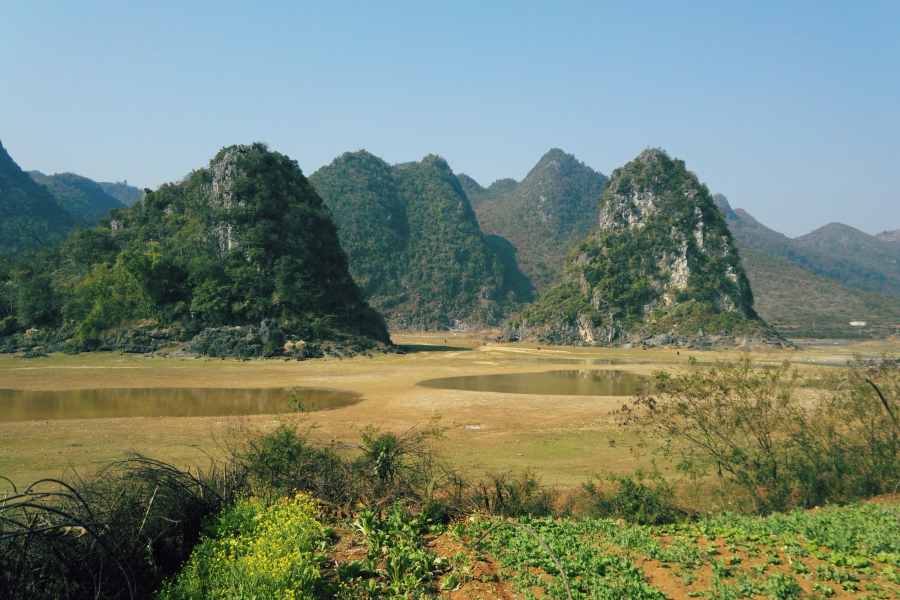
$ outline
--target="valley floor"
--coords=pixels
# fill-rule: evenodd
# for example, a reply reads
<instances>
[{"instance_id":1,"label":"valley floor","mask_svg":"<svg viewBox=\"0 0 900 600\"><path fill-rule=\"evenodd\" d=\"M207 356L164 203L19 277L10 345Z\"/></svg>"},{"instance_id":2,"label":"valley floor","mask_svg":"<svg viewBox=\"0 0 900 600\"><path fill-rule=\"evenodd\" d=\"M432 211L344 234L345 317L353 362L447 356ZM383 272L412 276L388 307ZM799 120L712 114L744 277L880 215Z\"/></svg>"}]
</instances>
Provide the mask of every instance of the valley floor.
<instances>
[{"instance_id":1,"label":"valley floor","mask_svg":"<svg viewBox=\"0 0 900 600\"><path fill-rule=\"evenodd\" d=\"M545 484L577 485L595 473L631 472L643 463L633 431L617 426L612 412L631 400L627 397L557 396L431 389L416 384L437 377L577 369L617 369L647 376L661 367L676 369L687 362L688 352L665 349L656 350L549 347L521 344L493 344L476 335L428 334L396 334L393 341L409 348L407 355L377 355L373 358L321 359L302 362L269 360L243 362L206 359L188 360L102 353L25 360L0 355L0 387L39 390L139 387L215 387L230 388L321 387L360 393L363 401L347 407L307 414L307 423L316 427L311 434L315 439L356 442L359 429L371 423L387 431L402 432L429 421L436 412L447 430L439 449L457 465L476 473L532 468ZM259 415L244 417L119 418L0 422L0 474L21 485L42 477L56 477L70 467L86 473L100 463L135 451L183 465L204 459L239 421L264 428L275 426L284 415ZM751 353L756 361L775 363L788 359L809 370L821 364L839 364L857 353L872 356L900 351L900 339L876 342L804 345L798 350L765 350ZM690 352L703 362L735 358L745 353ZM627 361L623 364L596 364L605 360Z\"/></svg>"}]
</instances>

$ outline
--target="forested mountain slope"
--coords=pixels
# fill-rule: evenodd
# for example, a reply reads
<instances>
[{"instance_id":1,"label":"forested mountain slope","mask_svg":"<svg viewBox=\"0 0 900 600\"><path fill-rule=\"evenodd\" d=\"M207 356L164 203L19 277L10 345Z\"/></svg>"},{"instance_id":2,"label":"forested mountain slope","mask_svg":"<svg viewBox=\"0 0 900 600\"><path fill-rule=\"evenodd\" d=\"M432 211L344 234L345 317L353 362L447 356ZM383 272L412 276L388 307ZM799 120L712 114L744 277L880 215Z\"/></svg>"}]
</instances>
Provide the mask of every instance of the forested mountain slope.
<instances>
[{"instance_id":1,"label":"forested mountain slope","mask_svg":"<svg viewBox=\"0 0 900 600\"><path fill-rule=\"evenodd\" d=\"M248 353L253 356L280 352L285 334L310 341L337 333L390 342L382 317L368 306L352 277L329 210L303 175L295 161L260 144L223 148L206 167L195 171L179 183L165 184L129 209L114 210L94 228L77 230L60 246L23 259L3 274L15 293L15 327L61 328L56 341L74 336L68 349L90 349L108 347L108 331L144 324L179 329L188 337L202 332L203 340L195 340L199 352L226 355Z\"/></svg>"},{"instance_id":2,"label":"forested mountain slope","mask_svg":"<svg viewBox=\"0 0 900 600\"><path fill-rule=\"evenodd\" d=\"M501 324L505 305L515 299L513 283L504 281L504 267L480 230L468 199L457 178L443 158L431 155L421 161L392 166L364 150L342 155L312 175L310 181L331 209L340 234L342 245L349 257L351 272L371 304L384 314L390 326L397 329L441 330Z\"/></svg>"},{"instance_id":3,"label":"forested mountain slope","mask_svg":"<svg viewBox=\"0 0 900 600\"><path fill-rule=\"evenodd\" d=\"M0 143L0 255L18 256L29 250L38 250L42 245L53 246L62 241L75 224L73 217L61 207L53 195L45 188L39 185L17 165Z\"/></svg>"},{"instance_id":4,"label":"forested mountain slope","mask_svg":"<svg viewBox=\"0 0 900 600\"><path fill-rule=\"evenodd\" d=\"M554 148L544 155L523 181L517 184L511 179L500 180L487 188L483 188L466 176L466 187L483 233L492 236L498 236L508 241L515 253L516 262L539 294L560 280L563 264L570 249L597 225L600 197L606 183L607 178L561 150Z\"/></svg>"},{"instance_id":5,"label":"forested mountain slope","mask_svg":"<svg viewBox=\"0 0 900 600\"><path fill-rule=\"evenodd\" d=\"M739 249L743 265L753 290L757 313L784 336L791 338L835 338L886 337L900 332L900 298L850 288L830 279L818 276L797 266L785 259L749 246L741 245ZM848 325L852 321L864 321L867 325L862 329Z\"/></svg>"},{"instance_id":6,"label":"forested mountain slope","mask_svg":"<svg viewBox=\"0 0 900 600\"><path fill-rule=\"evenodd\" d=\"M71 214L79 225L95 226L99 218L105 217L111 208L124 208L125 204L105 192L98 183L90 179L71 173L65 173L48 176L36 171L30 171L29 174L36 182L45 187L53 194L59 204Z\"/></svg>"},{"instance_id":7,"label":"forested mountain slope","mask_svg":"<svg viewBox=\"0 0 900 600\"><path fill-rule=\"evenodd\" d=\"M614 172L602 194L598 226L570 252L564 268L563 281L544 293L535 303L524 310L513 328L512 337L537 339L552 343L676 345L704 346L714 334L719 344L735 344L739 338L775 343L782 342L753 310L753 294L725 220L706 188L681 160L670 158L664 151L652 148Z\"/></svg>"},{"instance_id":8,"label":"forested mountain slope","mask_svg":"<svg viewBox=\"0 0 900 600\"><path fill-rule=\"evenodd\" d=\"M142 190L134 186L129 185L126 179L124 182L97 182L104 192L115 198L127 206L131 206L142 198Z\"/></svg>"}]
</instances>

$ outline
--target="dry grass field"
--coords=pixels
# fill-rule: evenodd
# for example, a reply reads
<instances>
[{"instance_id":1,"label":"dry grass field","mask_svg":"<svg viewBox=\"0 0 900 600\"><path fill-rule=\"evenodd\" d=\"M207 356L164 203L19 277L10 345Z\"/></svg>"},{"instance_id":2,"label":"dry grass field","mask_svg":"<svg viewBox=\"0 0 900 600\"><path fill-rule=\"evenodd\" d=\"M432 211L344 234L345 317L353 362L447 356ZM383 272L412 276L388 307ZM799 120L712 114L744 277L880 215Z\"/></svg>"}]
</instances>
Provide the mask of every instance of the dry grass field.
<instances>
[{"instance_id":1,"label":"dry grass field","mask_svg":"<svg viewBox=\"0 0 900 600\"><path fill-rule=\"evenodd\" d=\"M308 413L306 423L315 426L311 435L319 440L357 441L359 428L371 424L400 433L439 414L447 431L439 449L458 466L478 472L531 468L548 484L576 485L594 473L632 471L647 459L635 455L636 433L616 426L611 412L630 400L626 397L555 396L432 389L416 385L423 380L439 377L577 369L617 369L647 376L665 365L676 370L692 354L705 363L745 354L662 350L545 347L523 344L492 344L475 335L397 334L394 341L410 348L409 354L347 359L320 359L303 362L214 360L182 360L103 353L24 360L0 355L0 388L45 390L139 387L266 388L302 386L352 391L361 394L362 401L344 408ZM133 450L182 465L202 460L239 420L232 417L124 418L0 422L0 473L20 485L42 477L56 477L69 468L85 473L102 463ZM763 351L751 353L760 362L796 361L805 370L820 364L841 362L855 354L898 353L900 340L844 345L810 345L798 350ZM271 427L285 416L255 415L241 419L252 426ZM610 359L625 360L627 364L589 364Z\"/></svg>"}]
</instances>

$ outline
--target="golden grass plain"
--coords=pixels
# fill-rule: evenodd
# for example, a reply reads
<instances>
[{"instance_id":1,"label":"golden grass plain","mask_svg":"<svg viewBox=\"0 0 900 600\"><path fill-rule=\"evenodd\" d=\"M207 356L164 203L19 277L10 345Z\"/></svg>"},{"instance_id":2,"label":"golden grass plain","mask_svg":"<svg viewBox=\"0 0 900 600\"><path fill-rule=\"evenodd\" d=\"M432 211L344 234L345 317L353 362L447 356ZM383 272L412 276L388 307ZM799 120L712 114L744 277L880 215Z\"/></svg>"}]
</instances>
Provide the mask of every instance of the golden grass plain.
<instances>
[{"instance_id":1,"label":"golden grass plain","mask_svg":"<svg viewBox=\"0 0 900 600\"><path fill-rule=\"evenodd\" d=\"M352 391L362 395L362 402L343 408L309 413L304 417L314 440L357 442L360 429L369 423L399 434L438 415L447 432L437 448L449 461L473 474L531 468L545 483L564 486L580 484L593 474L630 472L647 463L647 456L635 452L636 432L616 425L612 412L630 400L626 397L555 396L432 389L416 385L423 380L439 377L577 369L617 369L647 376L659 368L681 369L689 354L706 363L749 355L758 362L777 363L787 359L804 369L846 360L856 353L871 355L899 353L900 339L835 346L811 345L795 350L763 350L748 352L700 352L694 351L551 347L528 344L494 344L476 335L428 334L395 334L394 342L411 348L409 354L305 361L258 360L248 361L200 359L190 360L102 353L25 360L0 355L0 388L43 390L138 387L268 388L302 386ZM58 477L70 468L86 475L105 462L138 452L183 466L204 461L205 453L216 453L216 444L238 420L231 417L163 417L51 420L0 422L0 473L20 486L44 477ZM283 415L255 415L241 418L251 426L264 428L276 425ZM617 359L631 362L613 365L585 365L544 362L547 358L588 361Z\"/></svg>"}]
</instances>

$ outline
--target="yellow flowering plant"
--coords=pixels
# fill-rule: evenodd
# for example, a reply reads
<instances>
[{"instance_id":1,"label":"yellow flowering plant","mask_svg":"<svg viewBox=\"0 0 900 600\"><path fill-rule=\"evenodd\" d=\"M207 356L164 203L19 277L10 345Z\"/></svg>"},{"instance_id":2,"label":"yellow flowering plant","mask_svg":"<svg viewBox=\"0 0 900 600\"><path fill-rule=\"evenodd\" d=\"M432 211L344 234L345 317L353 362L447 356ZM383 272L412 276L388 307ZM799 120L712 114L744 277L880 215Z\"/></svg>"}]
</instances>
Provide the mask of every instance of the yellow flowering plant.
<instances>
[{"instance_id":1,"label":"yellow flowering plant","mask_svg":"<svg viewBox=\"0 0 900 600\"><path fill-rule=\"evenodd\" d=\"M233 600L249 598L270 598L276 600L296 600L316 597L316 591L322 580L321 565L325 557L315 551L329 531L316 520L316 502L304 494L297 494L294 498L281 500L270 506L258 500L241 500L220 516L216 523L208 529L210 535L198 545L179 576L165 584L158 597L165 600L212 599Z\"/></svg>"}]
</instances>

